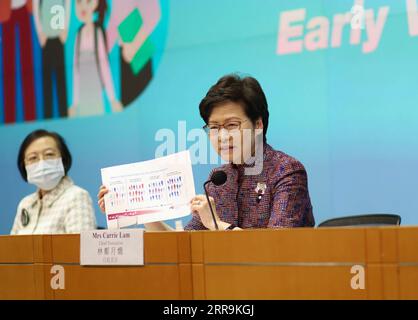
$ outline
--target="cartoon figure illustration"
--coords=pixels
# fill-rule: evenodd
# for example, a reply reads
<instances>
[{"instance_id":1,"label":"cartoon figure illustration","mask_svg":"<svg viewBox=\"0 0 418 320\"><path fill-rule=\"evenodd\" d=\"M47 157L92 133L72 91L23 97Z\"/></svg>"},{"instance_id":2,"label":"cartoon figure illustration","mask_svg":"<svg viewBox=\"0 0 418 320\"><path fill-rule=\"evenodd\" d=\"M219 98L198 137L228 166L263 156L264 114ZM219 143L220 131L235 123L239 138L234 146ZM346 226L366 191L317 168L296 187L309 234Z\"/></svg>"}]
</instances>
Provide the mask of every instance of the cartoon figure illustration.
<instances>
[{"instance_id":1,"label":"cartoon figure illustration","mask_svg":"<svg viewBox=\"0 0 418 320\"><path fill-rule=\"evenodd\" d=\"M122 5L114 5L108 26L107 31L109 42L109 53L117 43L120 47L121 93L121 99L123 106L127 106L141 94L152 78L152 56L154 52L153 44L150 42L149 37L156 27L161 17L161 10L159 0L124 0Z\"/></svg>"},{"instance_id":2,"label":"cartoon figure illustration","mask_svg":"<svg viewBox=\"0 0 418 320\"><path fill-rule=\"evenodd\" d=\"M52 118L53 92L53 79L54 73L56 78L56 86L58 101L59 117L66 117L68 107L67 96L65 64L64 55L64 45L67 39L70 13L70 0L33 0L33 9L35 25L38 39L42 49L42 61L44 109L44 118L48 119ZM64 9L65 15L63 18L62 25L53 25L56 7Z\"/></svg>"},{"instance_id":3,"label":"cartoon figure illustration","mask_svg":"<svg viewBox=\"0 0 418 320\"><path fill-rule=\"evenodd\" d=\"M2 45L3 49L4 105L4 117L5 123L12 123L16 122L16 81L17 63L16 59L20 58L24 114L24 121L34 121L36 116L35 107L34 72L33 63L33 49L31 37L30 14L32 10L32 0L0 0L0 23L2 23L2 42L8 45ZM16 42L19 38L19 52L16 52Z\"/></svg>"},{"instance_id":4,"label":"cartoon figure illustration","mask_svg":"<svg viewBox=\"0 0 418 320\"><path fill-rule=\"evenodd\" d=\"M69 110L69 116L81 116L98 115L104 113L104 103L102 94L103 88L111 102L113 112L122 111L122 104L116 99L107 51L107 47L106 36L103 25L107 9L107 4L106 0L76 0L76 16L83 24L80 28L77 35L74 53L73 76L73 105ZM98 17L97 21L93 21L96 13Z\"/></svg>"}]
</instances>

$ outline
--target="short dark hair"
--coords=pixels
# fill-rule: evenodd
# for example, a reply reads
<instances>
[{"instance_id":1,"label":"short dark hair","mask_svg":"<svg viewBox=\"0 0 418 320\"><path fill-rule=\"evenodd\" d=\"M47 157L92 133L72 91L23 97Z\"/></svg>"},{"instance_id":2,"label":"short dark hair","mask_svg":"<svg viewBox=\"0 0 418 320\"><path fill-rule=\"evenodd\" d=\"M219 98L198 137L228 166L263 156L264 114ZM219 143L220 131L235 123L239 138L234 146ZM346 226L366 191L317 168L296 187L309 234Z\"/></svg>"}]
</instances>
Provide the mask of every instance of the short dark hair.
<instances>
[{"instance_id":1,"label":"short dark hair","mask_svg":"<svg viewBox=\"0 0 418 320\"><path fill-rule=\"evenodd\" d=\"M55 132L51 132L41 129L40 130L36 130L27 135L23 141L20 147L18 155L17 162L18 168L23 179L27 182L27 174L24 161L25 155L26 150L31 143L40 138L46 137L50 137L54 139L60 152L65 172L65 175L70 170L72 163L72 157L70 152L63 137Z\"/></svg>"},{"instance_id":2,"label":"short dark hair","mask_svg":"<svg viewBox=\"0 0 418 320\"><path fill-rule=\"evenodd\" d=\"M252 77L241 77L236 74L229 74L219 79L216 84L211 87L200 103L199 108L201 117L205 122L207 124L214 107L225 102L231 101L242 105L247 116L254 124L260 117L262 120L264 129L263 130L264 143L266 141L266 135L268 126L269 116L268 106L266 97L258 81Z\"/></svg>"}]
</instances>

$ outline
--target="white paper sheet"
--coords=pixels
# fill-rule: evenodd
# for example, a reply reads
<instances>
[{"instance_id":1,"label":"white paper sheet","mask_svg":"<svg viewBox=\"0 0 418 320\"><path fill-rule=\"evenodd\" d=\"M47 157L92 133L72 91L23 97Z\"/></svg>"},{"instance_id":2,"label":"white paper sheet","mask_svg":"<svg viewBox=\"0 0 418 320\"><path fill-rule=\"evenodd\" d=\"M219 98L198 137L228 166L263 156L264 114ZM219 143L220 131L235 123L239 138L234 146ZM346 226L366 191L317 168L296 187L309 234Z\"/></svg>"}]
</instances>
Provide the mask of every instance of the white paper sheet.
<instances>
[{"instance_id":1,"label":"white paper sheet","mask_svg":"<svg viewBox=\"0 0 418 320\"><path fill-rule=\"evenodd\" d=\"M139 224L179 218L190 214L189 202L195 195L195 189L189 150L148 161L105 168L101 169L102 182L110 191L105 197L107 224L109 229L116 229Z\"/></svg>"}]
</instances>

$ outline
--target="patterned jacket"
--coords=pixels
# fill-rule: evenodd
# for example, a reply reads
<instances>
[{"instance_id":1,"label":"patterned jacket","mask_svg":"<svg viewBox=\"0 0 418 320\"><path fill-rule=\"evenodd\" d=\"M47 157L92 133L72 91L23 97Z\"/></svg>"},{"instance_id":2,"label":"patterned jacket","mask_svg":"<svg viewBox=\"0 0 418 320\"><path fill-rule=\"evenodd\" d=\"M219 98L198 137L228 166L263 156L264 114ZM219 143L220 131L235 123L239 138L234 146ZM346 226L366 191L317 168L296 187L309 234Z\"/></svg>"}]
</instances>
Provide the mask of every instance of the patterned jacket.
<instances>
[{"instance_id":1,"label":"patterned jacket","mask_svg":"<svg viewBox=\"0 0 418 320\"><path fill-rule=\"evenodd\" d=\"M241 228L311 227L315 225L308 189L308 180L305 168L299 161L280 151L275 151L270 145L264 145L263 168L260 175L245 175L245 165L226 164L212 171L223 170L227 175L227 180L225 184L219 187L209 183L208 189L209 195L215 199L217 213L221 221L233 224ZM206 230L197 214L192 219L186 226L185 230ZM264 194L260 195L260 187L264 190Z\"/></svg>"}]
</instances>

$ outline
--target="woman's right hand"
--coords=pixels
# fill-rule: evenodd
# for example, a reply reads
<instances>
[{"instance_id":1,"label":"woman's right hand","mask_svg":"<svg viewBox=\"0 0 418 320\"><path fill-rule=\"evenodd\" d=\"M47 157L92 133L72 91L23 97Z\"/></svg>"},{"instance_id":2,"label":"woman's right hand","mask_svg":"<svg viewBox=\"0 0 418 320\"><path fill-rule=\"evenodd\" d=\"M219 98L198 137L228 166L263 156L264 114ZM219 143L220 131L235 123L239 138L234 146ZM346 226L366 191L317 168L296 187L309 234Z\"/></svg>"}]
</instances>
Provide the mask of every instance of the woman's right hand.
<instances>
[{"instance_id":1,"label":"woman's right hand","mask_svg":"<svg viewBox=\"0 0 418 320\"><path fill-rule=\"evenodd\" d=\"M75 105L71 106L68 110L68 117L70 117L71 118L76 116L77 106L78 105Z\"/></svg>"},{"instance_id":2,"label":"woman's right hand","mask_svg":"<svg viewBox=\"0 0 418 320\"><path fill-rule=\"evenodd\" d=\"M41 31L39 34L39 42L41 47L44 48L48 39L46 35Z\"/></svg>"},{"instance_id":3,"label":"woman's right hand","mask_svg":"<svg viewBox=\"0 0 418 320\"><path fill-rule=\"evenodd\" d=\"M106 213L105 210L105 205L104 196L110 191L103 185L102 185L99 190L99 192L97 196L98 200L98 204L102 213Z\"/></svg>"},{"instance_id":4,"label":"woman's right hand","mask_svg":"<svg viewBox=\"0 0 418 320\"><path fill-rule=\"evenodd\" d=\"M123 107L122 103L118 100L117 101L116 99L112 101L111 105L112 107L112 111L115 112L119 112L123 111Z\"/></svg>"}]
</instances>

